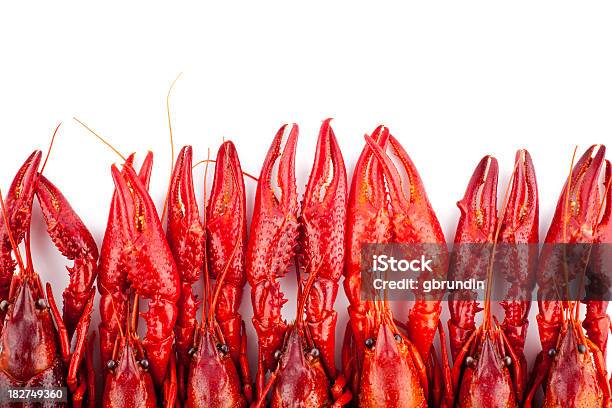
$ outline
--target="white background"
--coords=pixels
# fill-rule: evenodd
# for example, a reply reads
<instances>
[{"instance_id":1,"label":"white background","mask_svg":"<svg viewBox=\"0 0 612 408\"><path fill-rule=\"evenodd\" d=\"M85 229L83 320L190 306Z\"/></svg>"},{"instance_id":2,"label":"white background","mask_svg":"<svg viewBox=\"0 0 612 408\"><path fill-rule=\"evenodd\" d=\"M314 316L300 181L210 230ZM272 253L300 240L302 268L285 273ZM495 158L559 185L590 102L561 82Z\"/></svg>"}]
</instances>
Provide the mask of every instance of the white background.
<instances>
[{"instance_id":1,"label":"white background","mask_svg":"<svg viewBox=\"0 0 612 408\"><path fill-rule=\"evenodd\" d=\"M416 163L448 239L452 241L459 212L454 204L462 195L473 168L484 154L494 154L500 162L502 192L511 170L516 149L526 147L533 156L540 188L541 234L545 233L576 144L581 152L591 144L610 142L612 101L611 6L608 2L516 2L506 5L484 2L425 2L367 7L359 2L253 3L190 7L178 4L120 3L25 4L0 7L0 184L6 191L16 170L33 149L46 149L53 128L60 121L64 122L45 172L65 193L100 243L113 187L109 166L120 159L71 119L75 114L113 142L123 152L154 150L156 162L150 191L160 209L169 177L170 155L164 96L173 77L183 72L171 99L176 145L193 144L197 158L205 158L208 147L214 152L224 137L233 140L237 146L244 170L257 175L270 142L281 123L298 122L301 129L297 166L301 191L310 170L320 120L334 116L333 124L350 173L364 143L362 135L383 122L397 136ZM34 262L44 280L52 281L57 298L65 285L64 263L45 234L38 210L34 211ZM528 347L530 359L540 349L533 315ZM346 301L341 291L336 305L340 314L339 335L344 331ZM291 276L285 317L293 319L295 300ZM242 313L248 319L251 314L247 287ZM250 207L255 184L247 180ZM195 178L201 186L203 167Z\"/></svg>"}]
</instances>

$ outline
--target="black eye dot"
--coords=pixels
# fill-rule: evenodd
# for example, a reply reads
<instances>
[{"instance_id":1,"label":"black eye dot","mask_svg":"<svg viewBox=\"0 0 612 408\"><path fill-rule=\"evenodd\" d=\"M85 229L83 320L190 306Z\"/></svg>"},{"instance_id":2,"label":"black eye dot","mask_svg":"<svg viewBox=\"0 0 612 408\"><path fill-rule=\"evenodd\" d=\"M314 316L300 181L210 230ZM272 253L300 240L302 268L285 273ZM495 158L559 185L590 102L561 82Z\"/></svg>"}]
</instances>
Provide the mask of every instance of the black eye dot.
<instances>
[{"instance_id":1,"label":"black eye dot","mask_svg":"<svg viewBox=\"0 0 612 408\"><path fill-rule=\"evenodd\" d=\"M587 347L583 344L579 344L577 347L578 352L582 354L586 353L587 349Z\"/></svg>"},{"instance_id":2,"label":"black eye dot","mask_svg":"<svg viewBox=\"0 0 612 408\"><path fill-rule=\"evenodd\" d=\"M106 365L107 368L111 370L114 370L116 367L117 363L113 360L109 360Z\"/></svg>"},{"instance_id":3,"label":"black eye dot","mask_svg":"<svg viewBox=\"0 0 612 408\"><path fill-rule=\"evenodd\" d=\"M365 346L371 349L374 346L375 342L373 338L369 338L365 340Z\"/></svg>"},{"instance_id":4,"label":"black eye dot","mask_svg":"<svg viewBox=\"0 0 612 408\"><path fill-rule=\"evenodd\" d=\"M229 352L229 347L226 345L228 344L218 343L217 346L216 346L219 351L224 354L228 354Z\"/></svg>"},{"instance_id":5,"label":"black eye dot","mask_svg":"<svg viewBox=\"0 0 612 408\"><path fill-rule=\"evenodd\" d=\"M394 337L396 341L396 342L401 343L402 341L402 336L399 334L395 334Z\"/></svg>"},{"instance_id":6,"label":"black eye dot","mask_svg":"<svg viewBox=\"0 0 612 408\"><path fill-rule=\"evenodd\" d=\"M39 298L36 303L36 307L40 309L45 309L47 306L46 300L42 298Z\"/></svg>"},{"instance_id":7,"label":"black eye dot","mask_svg":"<svg viewBox=\"0 0 612 408\"><path fill-rule=\"evenodd\" d=\"M149 361L147 359L143 359L139 362L141 366L145 370L149 368Z\"/></svg>"},{"instance_id":8,"label":"black eye dot","mask_svg":"<svg viewBox=\"0 0 612 408\"><path fill-rule=\"evenodd\" d=\"M7 300L2 300L0 303L0 310L2 311L6 311L8 309L9 303Z\"/></svg>"},{"instance_id":9,"label":"black eye dot","mask_svg":"<svg viewBox=\"0 0 612 408\"><path fill-rule=\"evenodd\" d=\"M273 356L276 360L280 359L281 355L281 351L280 350L276 350L273 355Z\"/></svg>"},{"instance_id":10,"label":"black eye dot","mask_svg":"<svg viewBox=\"0 0 612 408\"><path fill-rule=\"evenodd\" d=\"M310 354L311 356L316 358L320 356L320 352L319 349L315 348L313 348L310 350Z\"/></svg>"},{"instance_id":11,"label":"black eye dot","mask_svg":"<svg viewBox=\"0 0 612 408\"><path fill-rule=\"evenodd\" d=\"M466 366L471 367L473 367L475 363L475 359L473 357L469 356L467 356L465 360L465 362Z\"/></svg>"},{"instance_id":12,"label":"black eye dot","mask_svg":"<svg viewBox=\"0 0 612 408\"><path fill-rule=\"evenodd\" d=\"M197 350L197 349L193 347L189 349L187 353L191 356L195 355L195 354Z\"/></svg>"},{"instance_id":13,"label":"black eye dot","mask_svg":"<svg viewBox=\"0 0 612 408\"><path fill-rule=\"evenodd\" d=\"M510 366L512 364L512 360L510 356L505 356L503 360L503 361L506 366Z\"/></svg>"},{"instance_id":14,"label":"black eye dot","mask_svg":"<svg viewBox=\"0 0 612 408\"><path fill-rule=\"evenodd\" d=\"M557 350L555 348L551 348L548 352L548 356L550 357L554 357L557 353Z\"/></svg>"}]
</instances>

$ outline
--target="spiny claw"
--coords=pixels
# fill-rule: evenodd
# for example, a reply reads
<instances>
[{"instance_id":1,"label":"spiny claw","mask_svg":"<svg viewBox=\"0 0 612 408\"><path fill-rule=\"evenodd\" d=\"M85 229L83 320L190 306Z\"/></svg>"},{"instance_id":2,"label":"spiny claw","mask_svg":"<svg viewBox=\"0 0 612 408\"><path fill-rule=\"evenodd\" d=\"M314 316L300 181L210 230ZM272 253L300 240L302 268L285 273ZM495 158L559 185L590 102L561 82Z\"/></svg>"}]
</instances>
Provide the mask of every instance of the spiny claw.
<instances>
[{"instance_id":1,"label":"spiny claw","mask_svg":"<svg viewBox=\"0 0 612 408\"><path fill-rule=\"evenodd\" d=\"M387 183L393 215L392 221L393 225L393 233L398 241L412 243L443 244L445 240L440 225L427 197L426 191L416 168L407 153L398 141L393 136L389 136L390 145L394 153L399 160L407 176L403 181L397 168L391 159L375 140L366 135L365 139L382 167Z\"/></svg>"},{"instance_id":2,"label":"spiny claw","mask_svg":"<svg viewBox=\"0 0 612 408\"><path fill-rule=\"evenodd\" d=\"M64 299L64 305L63 320L71 337L84 309L97 273L98 248L93 237L77 214L72 208L67 200L55 185L41 175L38 180L38 188L36 193L47 227L48 232L54 243L61 253L70 260L74 260L74 266L67 268L70 275L70 282L63 295Z\"/></svg>"},{"instance_id":3,"label":"spiny claw","mask_svg":"<svg viewBox=\"0 0 612 408\"><path fill-rule=\"evenodd\" d=\"M534 166L530 155L527 150L521 149L516 154L514 171L509 195L504 214L502 215L500 231L499 241L505 243L538 243L538 232L539 228L538 215L538 192Z\"/></svg>"},{"instance_id":4,"label":"spiny claw","mask_svg":"<svg viewBox=\"0 0 612 408\"><path fill-rule=\"evenodd\" d=\"M192 284L199 279L200 273L204 258L204 230L201 224L197 201L194 190L192 170L192 146L185 146L181 150L177 158L172 175L169 190L167 206L168 210L168 242L175 258L181 281Z\"/></svg>"},{"instance_id":5,"label":"spiny claw","mask_svg":"<svg viewBox=\"0 0 612 408\"><path fill-rule=\"evenodd\" d=\"M111 170L117 193L117 213L119 217L114 221L124 226L128 235L124 239L125 245L123 249L124 263L123 268L127 268L127 275L132 287L142 297L149 299L149 309L143 316L147 322L147 333L142 343L151 361L151 372L157 385L162 385L166 373L173 339L172 330L175 324L177 313L176 303L179 296L179 279L177 270L154 205L142 181L130 166L124 166L121 172L113 165Z\"/></svg>"},{"instance_id":6,"label":"spiny claw","mask_svg":"<svg viewBox=\"0 0 612 408\"><path fill-rule=\"evenodd\" d=\"M546 237L545 243L588 243L592 242L601 200L599 188L599 179L604 162L605 150L604 145L593 145L583 154L572 170L571 179L566 181L559 198L551 226ZM569 203L567 202L568 190L569 188Z\"/></svg>"},{"instance_id":7,"label":"spiny claw","mask_svg":"<svg viewBox=\"0 0 612 408\"><path fill-rule=\"evenodd\" d=\"M375 157L371 148L366 143L355 166L347 205L346 258L346 277L344 281L344 288L351 305L350 310L352 311L351 324L357 325L363 328L365 324L365 310L361 298L361 250L363 242L376 242L383 243L388 242L390 235L390 221L385 202L386 198L384 176L380 168L380 163ZM375 129L371 137L381 148L386 149L389 138L389 129L381 125ZM353 327L353 331L357 339L357 344L362 344L362 330L357 327Z\"/></svg>"},{"instance_id":8,"label":"spiny claw","mask_svg":"<svg viewBox=\"0 0 612 408\"><path fill-rule=\"evenodd\" d=\"M328 119L323 122L320 130L313 167L310 174L302 206L300 243L302 262L308 275L316 274L306 302L306 319L313 341L320 352L328 374L333 379L336 375L334 349L337 314L334 309L339 280L342 275L344 262L347 189L346 171L340 149Z\"/></svg>"},{"instance_id":9,"label":"spiny claw","mask_svg":"<svg viewBox=\"0 0 612 408\"><path fill-rule=\"evenodd\" d=\"M461 212L460 219L455 237L455 243L461 243L465 244L476 243L488 243L492 242L497 220L497 196L498 164L496 159L491 156L485 156L478 164L470 180L464 196L457 204Z\"/></svg>"},{"instance_id":10,"label":"spiny claw","mask_svg":"<svg viewBox=\"0 0 612 408\"><path fill-rule=\"evenodd\" d=\"M221 329L224 338L230 348L230 352L235 364L239 367L241 340L241 327L242 317L238 312L242 299L243 287L246 282L245 261L245 252L247 244L246 225L246 201L244 180L238 154L234 145L231 141L226 141L220 146L216 158L215 174L207 209L207 247L209 271L216 280L215 289L219 294L218 302L214 305L215 309L215 317Z\"/></svg>"},{"instance_id":11,"label":"spiny claw","mask_svg":"<svg viewBox=\"0 0 612 408\"><path fill-rule=\"evenodd\" d=\"M322 124L319 135L315 154L315 158L306 189L302 206L302 210L307 213L313 207L319 208L323 207L327 207L333 204L333 200L337 197L338 192L344 190L344 195L346 195L346 173L343 158L333 130L330 125L331 119L327 119Z\"/></svg>"},{"instance_id":12,"label":"spiny claw","mask_svg":"<svg viewBox=\"0 0 612 408\"><path fill-rule=\"evenodd\" d=\"M183 370L189 359L188 350L192 347L195 329L197 322L196 317L197 309L196 305L197 301L192 289L192 285L199 280L205 255L205 232L200 220L199 212L193 184L192 165L192 146L186 146L181 149L174 167L169 187L167 205L168 212L167 225L167 240L175 260L181 283L180 295L177 307L181 311L177 318L175 330L178 356L179 371Z\"/></svg>"},{"instance_id":13,"label":"spiny claw","mask_svg":"<svg viewBox=\"0 0 612 408\"><path fill-rule=\"evenodd\" d=\"M37 185L38 171L42 155L41 151L34 151L26 160L17 172L5 197L5 204L9 221L10 230L17 244L23 240L30 224L32 203ZM11 255L12 247L10 242L7 228L3 219L0 223L0 298L5 300L8 293L11 278L16 264Z\"/></svg>"},{"instance_id":14,"label":"spiny claw","mask_svg":"<svg viewBox=\"0 0 612 408\"><path fill-rule=\"evenodd\" d=\"M380 163L375 157L371 148L367 143L362 151L355 167L354 174L352 181L349 208L359 208L368 205L376 209L380 208L384 205L385 195L383 174L380 170ZM380 125L374 131L370 137L376 142L381 149L385 150L388 144L390 135L387 127Z\"/></svg>"},{"instance_id":15,"label":"spiny claw","mask_svg":"<svg viewBox=\"0 0 612 408\"><path fill-rule=\"evenodd\" d=\"M254 308L253 321L260 338L260 352L263 356L264 364L264 372L273 366L272 352L280 346L285 326L281 316L281 308L284 300L276 279L285 275L294 257L298 239L297 200L297 190L295 176L295 157L298 134L298 125L293 125L282 154L280 152L281 142L286 128L285 124L277 133L264 161L258 184L251 226L251 232L247 252L247 276L252 288L251 294ZM271 182L273 168L280 155L277 179L281 195L280 199L276 197ZM267 340L261 340L269 335Z\"/></svg>"}]
</instances>

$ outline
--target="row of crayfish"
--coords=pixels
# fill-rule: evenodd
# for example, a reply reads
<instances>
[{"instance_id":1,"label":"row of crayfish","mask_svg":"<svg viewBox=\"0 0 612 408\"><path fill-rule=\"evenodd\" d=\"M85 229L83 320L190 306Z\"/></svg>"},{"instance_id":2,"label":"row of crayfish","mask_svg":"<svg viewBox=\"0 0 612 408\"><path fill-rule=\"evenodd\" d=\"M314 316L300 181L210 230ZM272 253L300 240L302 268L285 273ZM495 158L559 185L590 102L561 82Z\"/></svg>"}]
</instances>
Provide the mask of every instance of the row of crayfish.
<instances>
[{"instance_id":1,"label":"row of crayfish","mask_svg":"<svg viewBox=\"0 0 612 408\"><path fill-rule=\"evenodd\" d=\"M580 302L557 297L560 277L574 278L554 245L539 248L538 192L532 159L526 150L518 150L514 171L500 210L497 203L498 161L487 155L478 165L458 206L461 212L452 252L448 251L443 233L415 166L399 142L383 125L367 136L349 188L343 158L328 119L321 126L314 163L300 204L294 168L299 127L282 127L276 135L261 168L248 235L244 176L234 144L225 141L218 151L210 194L200 211L194 187L192 149L184 146L174 164L161 218L148 192L154 157L149 153L137 169L133 153L111 171L115 187L100 253L91 234L58 189L41 173L41 152L35 151L22 165L2 201L0 243L0 388L65 387L70 397L64 402L33 402L24 406L185 407L499 407L532 406L541 388L545 407L611 407L610 387L604 358L610 323L606 299L586 301L585 319L581 323ZM361 277L364 243L429 244L432 267L418 279L480 279L491 288L493 256L510 286L506 301L498 303L505 313L501 324L492 313L490 289L482 303L465 288L448 294L450 358L447 354L447 333L440 320L443 294L416 299L405 322L395 318L387 296L364 298ZM579 244L572 255L581 259L595 291L608 284L612 259L600 244L612 242L612 168L602 145L592 146L574 165L562 191L545 244ZM68 269L71 281L63 293L63 315L59 312L49 283L44 288L33 264L30 249L30 227L34 195L38 200L48 232L60 252L75 263ZM542 347L530 375L524 353L531 293L538 283L538 323ZM257 337L257 373L253 378L249 370L245 322L239 312L247 280L251 289L252 321ZM336 327L338 316L334 306L342 275L349 317L342 346L341 369L336 368ZM297 312L290 323L283 319L281 279L294 270L298 280ZM101 370L94 370L94 334L88 334L96 288L99 293ZM96 373L101 372L103 389L96 391ZM439 354L432 345L439 334ZM25 258L18 246L25 240ZM475 315L484 309L480 325Z\"/></svg>"}]
</instances>

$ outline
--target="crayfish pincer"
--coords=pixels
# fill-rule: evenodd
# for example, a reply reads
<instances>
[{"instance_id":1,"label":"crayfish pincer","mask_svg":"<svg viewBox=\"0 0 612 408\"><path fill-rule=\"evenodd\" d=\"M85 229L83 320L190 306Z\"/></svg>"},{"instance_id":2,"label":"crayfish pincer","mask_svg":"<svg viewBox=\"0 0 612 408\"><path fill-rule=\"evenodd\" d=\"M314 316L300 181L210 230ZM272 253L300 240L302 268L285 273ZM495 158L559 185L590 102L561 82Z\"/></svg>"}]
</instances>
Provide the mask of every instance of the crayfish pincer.
<instances>
[{"instance_id":1,"label":"crayfish pincer","mask_svg":"<svg viewBox=\"0 0 612 408\"><path fill-rule=\"evenodd\" d=\"M173 170L168 196L168 219L167 238L178 267L181 287L179 302L179 314L175 325L179 398L187 407L244 408L251 400L252 387L246 356L247 339L239 309L246 280L245 263L246 237L246 202L243 176L237 152L232 142L226 141L220 147L216 159L214 179L210 197L206 206L204 223L200 218L193 182L192 167L192 148L186 145L181 151ZM192 286L201 279L204 270L204 299L198 300ZM202 323L198 322L197 311L202 305Z\"/></svg>"},{"instance_id":2,"label":"crayfish pincer","mask_svg":"<svg viewBox=\"0 0 612 408\"><path fill-rule=\"evenodd\" d=\"M0 313L3 321L0 338L0 388L42 388L49 389L67 387L72 405L76 407L86 405L93 408L95 395L90 341L87 336L93 304L95 275L98 252L94 239L61 192L38 171L42 153L34 151L22 166L15 177L8 192L6 202L2 199L2 214L0 226ZM64 292L64 305L63 318L59 313L49 283L44 290L40 278L34 267L30 250L30 229L33 199L35 194L38 198L48 231L54 243L63 255L74 262L74 266L68 269L70 276L70 284ZM25 403L19 406L66 406L67 402L49 401ZM26 256L25 262L17 247L25 238ZM70 346L72 335L76 337L73 351Z\"/></svg>"},{"instance_id":3,"label":"crayfish pincer","mask_svg":"<svg viewBox=\"0 0 612 408\"><path fill-rule=\"evenodd\" d=\"M129 157L121 171L113 164L112 172L115 188L102 247L99 269L100 310L101 316L100 330L102 362L105 366L105 385L102 403L106 407L156 406L156 400L163 400L165 406L173 406L176 398L176 377L173 358L174 327L178 311L176 305L179 295L179 281L178 272L153 202L147 191L152 165L152 155L148 154L138 175L132 167L133 156ZM137 334L139 299L148 300L148 310L140 314L146 323L146 334L141 341Z\"/></svg>"},{"instance_id":4,"label":"crayfish pincer","mask_svg":"<svg viewBox=\"0 0 612 408\"><path fill-rule=\"evenodd\" d=\"M536 273L538 285L538 311L537 320L542 348L533 367L525 407L531 407L537 390L541 385L544 391L544 407L610 407L611 396L604 357L610 323L606 313L607 301L600 298L588 296L581 301L587 305L587 312L581 328L579 298L572 292L574 280L582 281L585 275L591 279L605 278L605 265L599 263L598 244L610 245L612 234L611 207L612 191L610 187L612 168L610 162L605 159L605 146L593 145L582 156L570 171L562 190L541 252ZM604 183L601 187L602 174Z\"/></svg>"},{"instance_id":5,"label":"crayfish pincer","mask_svg":"<svg viewBox=\"0 0 612 408\"><path fill-rule=\"evenodd\" d=\"M273 408L306 407L340 407L351 401L351 393L344 390L345 380L336 373L334 352L336 313L333 309L344 260L344 229L346 221L346 174L340 150L330 125L330 119L321 125L313 167L305 193L300 216L295 177L295 157L298 133L297 125L292 126L282 153L281 146L285 125L278 131L265 159L258 184L250 238L247 251L247 276L252 289L251 296L254 312L253 323L258 334L259 346L256 407L265 406L268 392ZM297 256L307 276L306 282L298 278L299 290L296 321L290 326L282 319L281 308L286 301L281 291L279 279L285 275ZM278 182L281 192L280 198L276 196L271 182L274 165L279 157ZM265 376L269 371L271 375L265 385ZM301 270L299 264L296 268L299 276Z\"/></svg>"},{"instance_id":6,"label":"crayfish pincer","mask_svg":"<svg viewBox=\"0 0 612 408\"><path fill-rule=\"evenodd\" d=\"M366 136L366 144L356 164L348 201L346 245L347 258L345 272L344 288L350 303L349 316L342 352L343 369L361 408L396 407L426 407L429 401L438 397L440 392L429 392L434 389L434 373L440 372L432 346L441 315L441 297L417 298L405 324L395 320L386 295L372 290L362 280L362 249L365 244L377 244L398 243L416 245L426 244L431 252L428 256L435 260L431 272L419 274L419 280L444 280L447 272L448 254L442 229L427 196L423 183L412 160L386 127L380 125L371 136ZM394 157L402 167L396 166Z\"/></svg>"}]
</instances>

